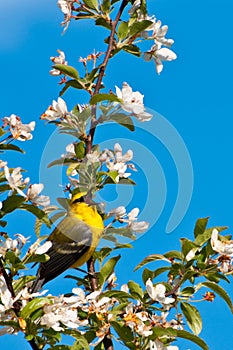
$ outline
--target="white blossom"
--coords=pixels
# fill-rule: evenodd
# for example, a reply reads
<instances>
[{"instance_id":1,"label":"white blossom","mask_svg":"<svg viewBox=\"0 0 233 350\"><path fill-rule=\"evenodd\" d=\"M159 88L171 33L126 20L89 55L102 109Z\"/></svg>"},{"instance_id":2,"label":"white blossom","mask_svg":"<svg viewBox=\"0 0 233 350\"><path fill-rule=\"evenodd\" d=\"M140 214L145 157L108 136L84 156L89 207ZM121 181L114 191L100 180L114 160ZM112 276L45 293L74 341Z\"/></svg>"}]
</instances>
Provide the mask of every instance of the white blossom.
<instances>
[{"instance_id":1,"label":"white blossom","mask_svg":"<svg viewBox=\"0 0 233 350\"><path fill-rule=\"evenodd\" d=\"M43 245L39 246L35 251L35 255L36 254L40 255L45 253L51 248L52 244L52 242L50 241L46 241Z\"/></svg>"},{"instance_id":2,"label":"white blossom","mask_svg":"<svg viewBox=\"0 0 233 350\"><path fill-rule=\"evenodd\" d=\"M4 168L7 164L7 162L5 161L0 160L0 168Z\"/></svg>"},{"instance_id":3,"label":"white blossom","mask_svg":"<svg viewBox=\"0 0 233 350\"><path fill-rule=\"evenodd\" d=\"M20 117L15 115L16 114L11 114L11 116L9 117L5 117L3 118L4 126L9 126L10 131L14 139L21 141L31 140L33 137L31 133L35 128L35 121L33 121L28 124L23 124L21 121Z\"/></svg>"},{"instance_id":4,"label":"white blossom","mask_svg":"<svg viewBox=\"0 0 233 350\"><path fill-rule=\"evenodd\" d=\"M142 222L133 222L130 227L131 227L132 232L141 233L146 232L144 231L148 230L149 226L149 223L144 221L140 221Z\"/></svg>"},{"instance_id":5,"label":"white blossom","mask_svg":"<svg viewBox=\"0 0 233 350\"><path fill-rule=\"evenodd\" d=\"M166 288L163 284L158 284L154 287L152 282L151 279L148 279L146 283L146 288L150 298L164 305L167 305L172 303L176 300L174 298L168 297L165 296Z\"/></svg>"},{"instance_id":6,"label":"white blossom","mask_svg":"<svg viewBox=\"0 0 233 350\"><path fill-rule=\"evenodd\" d=\"M17 255L19 251L19 248L22 248L28 240L30 238L27 238L20 234L16 234L14 235L18 238L14 239L9 238L11 237L7 237L5 241L0 240L1 245L0 246L0 256L5 257L6 252L9 250L14 251Z\"/></svg>"},{"instance_id":7,"label":"white blossom","mask_svg":"<svg viewBox=\"0 0 233 350\"><path fill-rule=\"evenodd\" d=\"M50 59L54 64L55 65L60 64L67 65L68 63L65 58L65 53L63 51L59 50L56 51L59 53L59 56L54 56L50 57ZM50 69L50 74L54 76L57 76L61 74L62 73L58 70L54 68L51 71Z\"/></svg>"},{"instance_id":8,"label":"white blossom","mask_svg":"<svg viewBox=\"0 0 233 350\"><path fill-rule=\"evenodd\" d=\"M120 290L125 292L128 293L129 292L129 288L127 284L124 284L122 285Z\"/></svg>"},{"instance_id":9,"label":"white blossom","mask_svg":"<svg viewBox=\"0 0 233 350\"><path fill-rule=\"evenodd\" d=\"M12 308L14 301L12 297L11 293L8 288L5 280L3 276L1 274L0 277L0 295L1 303L2 303L5 310Z\"/></svg>"},{"instance_id":10,"label":"white blossom","mask_svg":"<svg viewBox=\"0 0 233 350\"><path fill-rule=\"evenodd\" d=\"M55 121L55 120L64 118L69 114L66 103L61 97L60 98L59 96L57 101L53 100L52 105L48 107L48 109L41 115L41 119L44 119L50 121Z\"/></svg>"},{"instance_id":11,"label":"white blossom","mask_svg":"<svg viewBox=\"0 0 233 350\"><path fill-rule=\"evenodd\" d=\"M65 26L64 31L66 31L69 25L72 14L72 4L76 1L74 0L58 0L57 3L58 6L64 15L64 21L60 24L63 26Z\"/></svg>"},{"instance_id":12,"label":"white blossom","mask_svg":"<svg viewBox=\"0 0 233 350\"><path fill-rule=\"evenodd\" d=\"M133 154L132 150L129 150L123 155L121 146L117 143L114 146L114 151L108 150L110 149L106 149L99 155L98 159L101 163L105 163L109 171L115 171L118 173L115 179L116 183L118 183L119 182L121 178L127 178L132 174L127 172L128 167L133 170L136 171L136 169L133 164L125 164L129 161L133 159Z\"/></svg>"},{"instance_id":13,"label":"white blossom","mask_svg":"<svg viewBox=\"0 0 233 350\"><path fill-rule=\"evenodd\" d=\"M155 340L155 341L150 340L149 344L150 348L150 350L178 350L180 349L176 346L172 346L170 345L166 346L161 342L159 340Z\"/></svg>"},{"instance_id":14,"label":"white blossom","mask_svg":"<svg viewBox=\"0 0 233 350\"><path fill-rule=\"evenodd\" d=\"M139 222L137 221L139 213L139 208L135 208L131 210L128 214L124 213L123 214L123 210L124 207L118 207L122 209L118 209L119 211L122 210L122 214L121 216L115 217L120 221L118 222L127 223L127 225L133 233L134 232L141 233L145 232L148 229L149 225L150 224L144 221Z\"/></svg>"},{"instance_id":15,"label":"white blossom","mask_svg":"<svg viewBox=\"0 0 233 350\"><path fill-rule=\"evenodd\" d=\"M147 61L151 61L149 60L153 59L156 65L156 70L159 75L162 72L163 68L163 61L171 61L176 59L177 57L175 53L171 50L167 48L162 47L162 44L160 43L153 45L149 51L144 54L144 59Z\"/></svg>"},{"instance_id":16,"label":"white blossom","mask_svg":"<svg viewBox=\"0 0 233 350\"><path fill-rule=\"evenodd\" d=\"M121 105L122 109L128 112L133 114L138 120L143 122L145 121L149 121L152 117L152 115L146 112L144 106L143 101L144 95L142 95L139 91L133 92L131 87L125 82L124 82L121 90L117 85L116 88L116 94L118 98L122 100Z\"/></svg>"},{"instance_id":17,"label":"white blossom","mask_svg":"<svg viewBox=\"0 0 233 350\"><path fill-rule=\"evenodd\" d=\"M211 237L211 245L213 250L223 255L233 256L233 241L231 241L223 242L218 239L218 233L217 229L213 229Z\"/></svg>"},{"instance_id":18,"label":"white blossom","mask_svg":"<svg viewBox=\"0 0 233 350\"><path fill-rule=\"evenodd\" d=\"M44 185L42 184L34 184L30 185L27 191L27 199L33 203L33 204L45 207L46 205L47 207L50 203L50 198L47 196L43 195L39 195L39 193L43 191Z\"/></svg>"},{"instance_id":19,"label":"white blossom","mask_svg":"<svg viewBox=\"0 0 233 350\"><path fill-rule=\"evenodd\" d=\"M133 158L133 152L132 150L128 150L123 156L122 148L119 143L116 143L114 146L114 152L117 164L118 162L122 162L125 163L131 161Z\"/></svg>"},{"instance_id":20,"label":"white blossom","mask_svg":"<svg viewBox=\"0 0 233 350\"><path fill-rule=\"evenodd\" d=\"M88 320L79 320L77 313L77 309L74 308L73 303L69 304L67 302L69 298L65 298L62 296L58 297L54 297L51 304L46 304L43 309L45 314L41 317L40 322L41 325L44 325L57 331L63 331L65 326L69 328L73 328L76 329L80 326L84 326L88 324Z\"/></svg>"},{"instance_id":21,"label":"white blossom","mask_svg":"<svg viewBox=\"0 0 233 350\"><path fill-rule=\"evenodd\" d=\"M147 337L154 333L153 332L150 325L147 326L144 322L148 320L149 320L149 314L145 312L141 312L135 313L133 307L132 303L131 303L126 307L125 312L126 312L123 317L124 321L128 327L129 327L134 331L135 331L142 336Z\"/></svg>"},{"instance_id":22,"label":"white blossom","mask_svg":"<svg viewBox=\"0 0 233 350\"><path fill-rule=\"evenodd\" d=\"M109 211L107 216L109 217L114 216L117 218L121 218L125 216L126 212L126 208L124 206L120 206L116 208Z\"/></svg>"},{"instance_id":23,"label":"white blossom","mask_svg":"<svg viewBox=\"0 0 233 350\"><path fill-rule=\"evenodd\" d=\"M128 224L130 225L135 221L137 220L137 217L139 213L139 208L135 208L131 210L128 214Z\"/></svg>"},{"instance_id":24,"label":"white blossom","mask_svg":"<svg viewBox=\"0 0 233 350\"><path fill-rule=\"evenodd\" d=\"M171 47L174 43L174 40L165 38L166 35L168 31L168 27L167 25L163 25L162 27L162 22L159 20L157 20L153 17L147 19L153 22L153 23L150 27L145 30L148 31L152 31L152 33L150 37L152 39L154 39L155 44L161 43L162 44L165 46Z\"/></svg>"},{"instance_id":25,"label":"white blossom","mask_svg":"<svg viewBox=\"0 0 233 350\"><path fill-rule=\"evenodd\" d=\"M186 258L186 261L189 261L195 257L195 253L197 249L195 248L193 249L191 249L188 253L185 258Z\"/></svg>"},{"instance_id":26,"label":"white blossom","mask_svg":"<svg viewBox=\"0 0 233 350\"><path fill-rule=\"evenodd\" d=\"M20 188L21 187L25 186L28 183L29 179L30 178L26 178L24 181L21 173L21 169L20 167L14 168L12 172L10 173L9 167L5 166L4 169L6 179L11 189L17 191L21 196L26 197L26 196Z\"/></svg>"},{"instance_id":27,"label":"white blossom","mask_svg":"<svg viewBox=\"0 0 233 350\"><path fill-rule=\"evenodd\" d=\"M141 0L135 0L132 6L128 12L130 15L131 15L140 8L141 4Z\"/></svg>"},{"instance_id":28,"label":"white blossom","mask_svg":"<svg viewBox=\"0 0 233 350\"><path fill-rule=\"evenodd\" d=\"M93 163L98 163L99 161L99 152L97 151L92 151L92 152L86 155L86 157L90 163L95 164Z\"/></svg>"}]
</instances>

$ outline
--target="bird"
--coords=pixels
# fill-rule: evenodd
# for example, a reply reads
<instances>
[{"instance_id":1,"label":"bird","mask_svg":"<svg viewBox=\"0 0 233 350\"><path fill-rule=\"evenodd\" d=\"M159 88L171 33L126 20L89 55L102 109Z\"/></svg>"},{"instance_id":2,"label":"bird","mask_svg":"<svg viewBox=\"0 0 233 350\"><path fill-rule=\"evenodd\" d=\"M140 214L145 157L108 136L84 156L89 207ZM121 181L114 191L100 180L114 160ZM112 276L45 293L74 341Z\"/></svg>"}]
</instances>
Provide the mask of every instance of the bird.
<instances>
[{"instance_id":1,"label":"bird","mask_svg":"<svg viewBox=\"0 0 233 350\"><path fill-rule=\"evenodd\" d=\"M52 244L46 253L49 257L48 261L40 263L36 277L30 289L31 294L39 291L42 289L43 285L52 280L69 268L77 268L81 266L91 258L99 242L102 233L104 229L104 224L101 215L98 213L96 205L92 200L91 204L87 192L79 192L72 196L66 217L60 222L47 239Z\"/></svg>"}]
</instances>

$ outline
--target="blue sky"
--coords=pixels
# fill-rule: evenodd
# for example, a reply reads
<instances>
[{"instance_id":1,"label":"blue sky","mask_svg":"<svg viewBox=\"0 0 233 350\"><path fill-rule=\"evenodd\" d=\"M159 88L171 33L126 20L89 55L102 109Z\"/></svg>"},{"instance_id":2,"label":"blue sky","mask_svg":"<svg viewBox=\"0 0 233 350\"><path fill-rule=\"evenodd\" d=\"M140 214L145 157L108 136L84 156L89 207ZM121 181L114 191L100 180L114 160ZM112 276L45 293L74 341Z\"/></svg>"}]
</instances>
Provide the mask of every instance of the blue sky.
<instances>
[{"instance_id":1,"label":"blue sky","mask_svg":"<svg viewBox=\"0 0 233 350\"><path fill-rule=\"evenodd\" d=\"M126 130L116 127L108 141L112 142L120 136L125 150L132 147L137 155L136 162L140 170L133 178L141 184L137 189L105 191L102 198L108 201L110 207L120 202L143 209L149 201L149 207L144 210L143 219L156 222L150 231L135 242L134 249L123 254L119 267L119 284L125 283L130 277L140 281L140 274L131 275L134 267L143 257L151 253L162 252L178 248L180 237L191 237L196 218L210 216L210 225L227 225L232 233L233 221L233 209L232 205L233 191L232 133L233 121L232 89L233 71L232 65L233 45L232 2L228 0L203 1L179 0L148 0L149 12L169 26L168 37L175 39L174 50L179 57L176 61L165 64L164 70L160 76L156 75L154 64L121 54L109 66L105 83L106 87L114 89L115 85L121 86L123 81L128 82L132 87L145 95L145 105L157 112L172 124L170 129L166 123L166 129L174 142L173 151L167 148L170 138L164 136L158 115L152 123L149 136L140 124L137 134L131 134ZM101 51L105 50L100 35L105 33L104 29L98 29L99 35L94 36L90 23L72 23L66 34L61 36L62 29L60 23L62 16L54 1L36 0L23 0L19 2L15 0L0 3L1 117L14 113L20 115L24 122L35 120L37 124L33 141L23 144L28 154L21 156L9 155L9 166L21 166L28 169L28 174L34 183L44 178L46 187L45 191L53 197L60 195L59 178L56 184L52 172L47 172L45 165L47 157L57 158L63 151L67 140L57 143L57 136L51 136L53 130L52 126L45 127L43 122L39 121L39 116L58 95L59 89L56 78L49 76L50 62L49 57L56 55L56 49L65 50L69 64L77 65L80 56L84 57L95 49ZM204 329L201 335L208 343L211 350L228 349L232 348L232 318L226 305L217 298L215 304L207 303L200 308L204 323ZM168 234L166 228L180 188L178 175L182 170L182 158L186 167L187 160L184 146L179 153L181 159L174 161L174 154L177 149L177 136L176 132L180 135L190 155L194 177L193 191L189 188L192 184L191 173L187 171L185 193L192 192L192 198L186 214L176 229ZM75 103L86 103L87 96L74 92L69 92L64 96L70 109ZM25 229L25 221L20 227L9 224L9 231L33 235L32 226L33 218L29 218ZM16 341L14 337L0 338L0 346L7 350L12 348ZM192 343L180 342L180 350L197 349ZM17 344L22 350L30 348L20 335ZM103 143L107 133L100 131L97 135L97 141ZM153 193L153 200L147 197L148 191ZM47 139L56 142L48 145ZM163 142L159 139L163 136L167 139ZM17 213L17 218L20 222L21 214ZM228 293L233 288L227 287Z\"/></svg>"}]
</instances>

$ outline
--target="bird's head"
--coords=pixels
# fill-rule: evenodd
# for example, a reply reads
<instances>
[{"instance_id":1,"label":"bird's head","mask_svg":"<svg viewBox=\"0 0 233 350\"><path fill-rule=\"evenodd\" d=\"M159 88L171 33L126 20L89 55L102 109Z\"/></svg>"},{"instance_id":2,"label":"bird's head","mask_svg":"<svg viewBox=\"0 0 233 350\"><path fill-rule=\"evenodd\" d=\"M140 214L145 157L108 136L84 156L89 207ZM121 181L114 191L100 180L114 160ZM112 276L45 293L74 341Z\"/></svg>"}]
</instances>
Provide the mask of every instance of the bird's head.
<instances>
[{"instance_id":1,"label":"bird's head","mask_svg":"<svg viewBox=\"0 0 233 350\"><path fill-rule=\"evenodd\" d=\"M88 193L89 192L85 191L83 192L79 192L73 195L71 199L71 205L76 203L80 203L85 202L86 197Z\"/></svg>"}]
</instances>

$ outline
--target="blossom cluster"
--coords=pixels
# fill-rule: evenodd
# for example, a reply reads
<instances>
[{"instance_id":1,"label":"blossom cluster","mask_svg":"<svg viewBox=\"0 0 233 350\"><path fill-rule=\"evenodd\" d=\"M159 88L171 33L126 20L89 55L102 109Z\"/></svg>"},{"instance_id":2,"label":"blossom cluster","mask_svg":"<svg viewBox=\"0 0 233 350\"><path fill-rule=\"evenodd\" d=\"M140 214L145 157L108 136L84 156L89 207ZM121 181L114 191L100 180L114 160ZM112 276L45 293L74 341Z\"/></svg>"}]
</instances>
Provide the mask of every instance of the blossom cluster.
<instances>
[{"instance_id":1,"label":"blossom cluster","mask_svg":"<svg viewBox=\"0 0 233 350\"><path fill-rule=\"evenodd\" d=\"M20 195L26 198L24 199L27 200L34 204L34 205L46 207L50 204L50 200L48 196L42 195L40 195L45 185L41 184L32 184L28 185L30 181L30 180L29 176L24 179L23 180L22 169L19 167L17 167L12 170L7 166L7 162L4 162L0 160L0 167L4 167L4 175L10 189L9 195L10 195L15 191ZM26 193L26 194L22 191L28 186Z\"/></svg>"},{"instance_id":2,"label":"blossom cluster","mask_svg":"<svg viewBox=\"0 0 233 350\"><path fill-rule=\"evenodd\" d=\"M153 16L149 16L144 14L141 10L141 0L136 0L133 5L129 11L129 15L136 15L138 21L147 20L151 21L153 23L141 34L143 38L152 40L155 42L152 46L149 51L145 52L144 57L146 61L154 60L156 66L156 70L159 75L163 69L163 61L171 61L177 58L176 54L169 48L173 45L174 41L173 39L168 39L165 37L168 31L168 25L162 25L162 21L158 20Z\"/></svg>"},{"instance_id":3,"label":"blossom cluster","mask_svg":"<svg viewBox=\"0 0 233 350\"><path fill-rule=\"evenodd\" d=\"M62 332L68 329L74 329L82 334L86 332L91 325L91 319L93 314L95 322L96 341L89 344L92 346L97 346L109 332L111 325L111 321L116 322L119 316L124 325L130 328L136 337L143 337L147 338L153 334L153 327L160 327L167 328L182 329L182 324L175 319L168 321L167 318L169 314L167 310L161 311L161 314L151 313L145 310L141 301L137 300L131 302L123 309L119 309L119 314L112 310L120 303L115 297L102 296L102 291L98 290L86 295L83 289L79 288L72 288L72 295L68 296L61 295L57 297L48 295L44 300L43 313L35 321L36 324L48 329L50 328L58 332ZM9 320L18 319L11 310L16 301L20 301L21 309L25 307L30 300L38 296L43 296L47 291L40 293L29 294L27 286L19 292L15 298L12 297L5 280L3 276L0 276L0 295L1 299L0 312L0 321L3 322ZM160 284L154 287L150 279L146 284L147 293L152 300L160 303L163 307L167 306L173 302L173 298L169 298L165 297L165 289L164 285ZM161 340L157 339L154 341L150 340L148 349L174 350L179 348L169 345L165 346ZM12 333L16 333L18 329L6 326L0 330L0 334ZM122 285L121 291L125 293L129 293L129 289L127 285ZM110 276L107 282L111 281L113 276ZM20 324L24 324L23 319Z\"/></svg>"},{"instance_id":4,"label":"blossom cluster","mask_svg":"<svg viewBox=\"0 0 233 350\"><path fill-rule=\"evenodd\" d=\"M215 252L219 253L219 255L216 260L216 263L220 264L219 268L222 273L232 273L233 269L233 240L229 241L221 241L218 237L218 231L217 229L213 229L211 237L211 244L212 248Z\"/></svg>"},{"instance_id":5,"label":"blossom cluster","mask_svg":"<svg viewBox=\"0 0 233 350\"><path fill-rule=\"evenodd\" d=\"M12 251L17 255L19 254L22 248L26 243L29 240L21 234L15 234L16 239L13 239L7 236L3 240L4 236L0 238L0 257L2 257L4 258L7 252L8 251Z\"/></svg>"},{"instance_id":6,"label":"blossom cluster","mask_svg":"<svg viewBox=\"0 0 233 350\"><path fill-rule=\"evenodd\" d=\"M115 219L121 223L127 223L127 226L132 232L141 233L145 232L148 228L149 227L149 223L144 221L137 221L137 218L139 214L139 208L135 208L133 209L128 213L126 213L126 209L124 206L120 206L116 208L111 210L110 210L107 216L108 217L114 217L114 221Z\"/></svg>"},{"instance_id":7,"label":"blossom cluster","mask_svg":"<svg viewBox=\"0 0 233 350\"><path fill-rule=\"evenodd\" d=\"M3 120L3 128L8 127L11 134L14 139L21 141L31 140L33 136L32 136L31 132L34 131L35 127L35 122L33 121L28 124L23 124L20 117L15 115L16 114L12 114L8 117L4 117Z\"/></svg>"},{"instance_id":8,"label":"blossom cluster","mask_svg":"<svg viewBox=\"0 0 233 350\"><path fill-rule=\"evenodd\" d=\"M103 164L105 164L107 168L110 172L114 171L118 172L117 173L115 180L117 184L122 178L128 178L131 174L130 172L126 172L128 168L134 171L136 171L136 170L135 166L131 163L127 163L130 162L133 158L133 150L129 150L124 154L123 155L122 148L118 142L114 146L114 150L105 149L100 155L99 157L99 161Z\"/></svg>"},{"instance_id":9,"label":"blossom cluster","mask_svg":"<svg viewBox=\"0 0 233 350\"><path fill-rule=\"evenodd\" d=\"M145 113L145 108L143 102L144 95L142 95L139 91L133 92L132 88L130 87L128 83L124 82L121 90L117 85L116 88L116 94L118 98L122 100L121 105L122 109L130 113L134 116L140 121L142 122L146 121L150 121L152 117L152 115L146 112Z\"/></svg>"}]
</instances>

